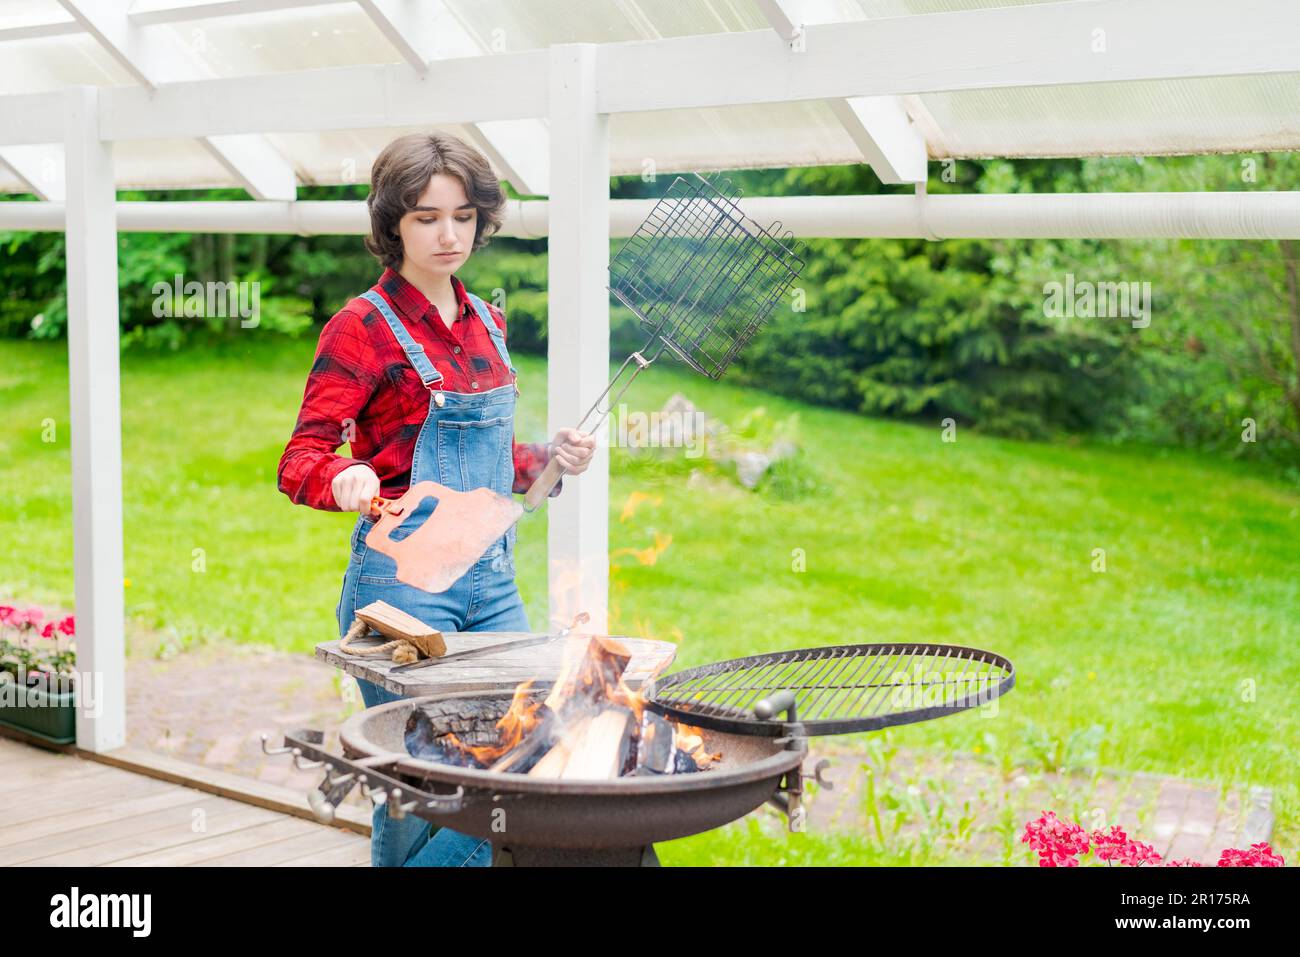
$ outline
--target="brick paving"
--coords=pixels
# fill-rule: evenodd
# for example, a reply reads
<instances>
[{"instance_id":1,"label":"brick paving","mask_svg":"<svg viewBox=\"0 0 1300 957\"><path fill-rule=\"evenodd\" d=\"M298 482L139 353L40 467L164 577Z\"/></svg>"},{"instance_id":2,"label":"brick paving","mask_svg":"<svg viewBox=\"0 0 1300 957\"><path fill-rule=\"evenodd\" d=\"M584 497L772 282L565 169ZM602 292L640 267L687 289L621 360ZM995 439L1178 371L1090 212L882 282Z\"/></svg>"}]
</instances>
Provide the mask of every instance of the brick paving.
<instances>
[{"instance_id":1,"label":"brick paving","mask_svg":"<svg viewBox=\"0 0 1300 957\"><path fill-rule=\"evenodd\" d=\"M269 756L262 753L260 735L268 733L270 746L280 746L283 732L305 726L325 731L327 748L340 754L337 732L344 719L364 707L355 680L305 654L289 654L266 647L209 641L160 659L142 649L158 647L137 639L126 664L128 745L300 791L305 795L320 782L323 770L297 770L287 755ZM355 788L346 801L350 805L370 807Z\"/></svg>"},{"instance_id":2,"label":"brick paving","mask_svg":"<svg viewBox=\"0 0 1300 957\"><path fill-rule=\"evenodd\" d=\"M325 731L327 748L339 754L337 731L344 719L364 707L354 679L306 654L291 654L264 647L207 641L160 660L149 653L155 647L142 638L133 642L127 666L128 743L132 746L301 791L304 795L320 781L321 770L298 771L286 756L266 756L261 751L260 734L266 732L277 746L283 731L304 726ZM1247 793L1169 776L1114 771L1097 775L1013 774L1006 780L995 766L969 755L929 754L899 749L890 764L886 787L934 806L943 803L958 811L969 801L977 822L965 852L985 862L1003 859L1008 838L990 823L1010 809L1017 829L1047 808L1073 817L1089 828L1119 824L1133 837L1152 844L1163 857L1191 858L1213 865L1224 847L1243 847L1272 835L1271 792L1256 788ZM825 775L835 789L810 788L808 830L853 830L875 839L863 806L864 752L844 749L824 740L814 742L814 759L827 756L833 763ZM370 806L355 788L346 801L361 808Z\"/></svg>"},{"instance_id":3,"label":"brick paving","mask_svg":"<svg viewBox=\"0 0 1300 957\"><path fill-rule=\"evenodd\" d=\"M1165 775L1107 770L1097 774L1026 773L1016 768L1005 778L999 767L970 755L933 754L899 748L886 773L895 798L901 791L913 799L912 822L900 831L905 840L925 826L918 821L943 805L948 823L963 812L966 801L976 813L976 824L963 855L983 861L1002 860L1008 837L994 826L994 818L1008 813L1015 830L1011 840L1017 856L1033 853L1018 841L1024 824L1048 809L1091 830L1119 824L1131 838L1150 844L1165 859L1189 858L1212 867L1225 847L1244 848L1272 837L1271 790L1263 788L1237 789ZM853 830L874 837L864 784L867 760L865 753L814 741L809 769L822 757L832 762L821 777L833 785L830 790L812 785L807 819L809 832ZM887 789L877 782L877 793ZM930 829L944 831L943 823Z\"/></svg>"}]
</instances>

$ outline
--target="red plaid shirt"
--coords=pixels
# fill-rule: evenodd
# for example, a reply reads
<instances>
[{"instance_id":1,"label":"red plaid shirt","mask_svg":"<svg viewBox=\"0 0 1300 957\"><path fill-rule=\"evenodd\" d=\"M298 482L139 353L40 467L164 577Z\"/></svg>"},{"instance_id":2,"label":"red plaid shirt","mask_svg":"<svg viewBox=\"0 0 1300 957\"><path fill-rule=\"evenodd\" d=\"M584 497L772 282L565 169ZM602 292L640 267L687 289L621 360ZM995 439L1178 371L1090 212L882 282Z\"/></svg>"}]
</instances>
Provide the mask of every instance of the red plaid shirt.
<instances>
[{"instance_id":1,"label":"red plaid shirt","mask_svg":"<svg viewBox=\"0 0 1300 957\"><path fill-rule=\"evenodd\" d=\"M379 311L360 296L350 301L328 321L322 330L294 431L278 463L277 487L295 503L330 511L340 511L330 488L335 475L357 463L369 465L381 480L380 496L393 499L407 490L416 440L427 415L430 395ZM451 276L459 313L449 329L427 297L397 272L387 268L373 288L387 300L402 323L443 377L443 390L468 393L482 392L511 383L510 370L505 366L458 278ZM525 493L550 458L547 443L514 444L514 492ZM484 300L492 319L505 333L506 325L503 313ZM352 458L335 453L349 437ZM550 493L558 496L562 482Z\"/></svg>"}]
</instances>

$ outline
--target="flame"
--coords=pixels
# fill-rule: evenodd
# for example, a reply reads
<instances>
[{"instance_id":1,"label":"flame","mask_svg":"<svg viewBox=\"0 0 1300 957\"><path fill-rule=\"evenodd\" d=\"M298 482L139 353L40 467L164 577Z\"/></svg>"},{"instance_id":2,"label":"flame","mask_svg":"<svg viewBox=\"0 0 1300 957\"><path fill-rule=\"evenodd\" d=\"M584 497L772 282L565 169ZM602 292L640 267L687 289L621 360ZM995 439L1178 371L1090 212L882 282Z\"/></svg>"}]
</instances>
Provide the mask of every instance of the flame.
<instances>
[{"instance_id":1,"label":"flame","mask_svg":"<svg viewBox=\"0 0 1300 957\"><path fill-rule=\"evenodd\" d=\"M626 707L632 711L638 726L641 722L646 699L641 691L632 689L625 683L621 674L611 676L598 667L593 667L587 657L587 645L582 643L572 643L565 649L565 656L556 686L560 691L559 698L570 699L581 689L582 697L592 702ZM610 635L592 636L591 640L602 640L621 649L629 655L633 653Z\"/></svg>"},{"instance_id":2,"label":"flame","mask_svg":"<svg viewBox=\"0 0 1300 957\"><path fill-rule=\"evenodd\" d=\"M643 549L624 548L615 550L610 553L611 558L624 554L629 554L635 557L640 564L646 566L652 566L656 564L658 559L669 546L673 536L655 532L655 544Z\"/></svg>"},{"instance_id":3,"label":"flame","mask_svg":"<svg viewBox=\"0 0 1300 957\"><path fill-rule=\"evenodd\" d=\"M627 497L620 514L620 522L625 523L632 517L641 503L648 502L656 506L662 504L662 495L647 493L634 490Z\"/></svg>"},{"instance_id":4,"label":"flame","mask_svg":"<svg viewBox=\"0 0 1300 957\"><path fill-rule=\"evenodd\" d=\"M543 722L543 708L548 702L552 711L559 712L560 733L578 717L592 714L611 706L627 708L633 714L636 727L648 743L654 736L654 724L645 724L646 699L642 691L630 688L607 660L603 664L595 654L588 660L588 641L565 641L559 676L545 702L531 694L537 679L529 679L516 686L510 707L496 725L499 737L495 744L483 746L466 745L453 733L447 732L441 740L472 757L481 766L489 766L518 747ZM551 565L552 582L551 597L559 628L572 622L585 603L582 588L584 576L578 562L562 562ZM707 750L701 729L669 720L673 730L673 750L687 753L702 770L723 758L721 753ZM654 544L644 549L623 548L609 553L609 558L630 553L643 566L654 566L671 544L672 536L656 532ZM659 497L633 492L624 505L623 517L630 517L641 504ZM624 593L627 582L616 581L620 566L610 562L607 573L616 593ZM638 617L636 634L655 639L648 622ZM619 644L613 636L587 634L582 637ZM673 639L680 644L684 637L679 627L669 629ZM667 666L669 660L662 660L656 672ZM631 649L610 649L622 655ZM612 617L619 618L616 604ZM575 705L571 700L576 697L583 699ZM609 627L606 622L595 627Z\"/></svg>"},{"instance_id":5,"label":"flame","mask_svg":"<svg viewBox=\"0 0 1300 957\"><path fill-rule=\"evenodd\" d=\"M501 734L497 744L480 746L465 745L452 731L446 734L445 739L449 744L470 755L481 764L488 765L517 746L523 739L539 722L537 714L541 707L541 702L532 700L529 692L535 680L529 678L515 688L510 708L495 726Z\"/></svg>"},{"instance_id":6,"label":"flame","mask_svg":"<svg viewBox=\"0 0 1300 957\"><path fill-rule=\"evenodd\" d=\"M722 756L720 752L708 752L704 746L702 729L674 721L674 747L688 753L695 761L697 765L701 768L720 760Z\"/></svg>"}]
</instances>

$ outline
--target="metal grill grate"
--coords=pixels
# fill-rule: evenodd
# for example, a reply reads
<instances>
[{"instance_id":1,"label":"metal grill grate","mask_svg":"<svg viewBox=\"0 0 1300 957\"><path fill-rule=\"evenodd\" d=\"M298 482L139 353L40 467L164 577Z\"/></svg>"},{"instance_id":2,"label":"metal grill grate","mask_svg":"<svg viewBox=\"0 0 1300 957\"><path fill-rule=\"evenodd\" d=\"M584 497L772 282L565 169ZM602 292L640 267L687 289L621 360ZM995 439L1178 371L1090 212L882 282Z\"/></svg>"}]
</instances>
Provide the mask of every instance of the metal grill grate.
<instances>
[{"instance_id":1,"label":"metal grill grate","mask_svg":"<svg viewBox=\"0 0 1300 957\"><path fill-rule=\"evenodd\" d=\"M728 192L730 182L722 179L723 189L697 175L691 180L678 177L610 263L610 290L639 317L640 325L696 370L717 380L757 331L803 269L804 262L794 251L799 247L791 232L779 233L779 222L766 230L744 214Z\"/></svg>"},{"instance_id":2,"label":"metal grill grate","mask_svg":"<svg viewBox=\"0 0 1300 957\"><path fill-rule=\"evenodd\" d=\"M833 646L754 656L703 666L656 679L646 694L653 708L689 724L734 732L781 734L787 721L759 719L754 712L755 705L783 690L794 694L797 720L810 735L857 732L918 721L983 705L1010 690L1014 683L1014 668L1006 658L980 649L931 644L873 644Z\"/></svg>"}]
</instances>

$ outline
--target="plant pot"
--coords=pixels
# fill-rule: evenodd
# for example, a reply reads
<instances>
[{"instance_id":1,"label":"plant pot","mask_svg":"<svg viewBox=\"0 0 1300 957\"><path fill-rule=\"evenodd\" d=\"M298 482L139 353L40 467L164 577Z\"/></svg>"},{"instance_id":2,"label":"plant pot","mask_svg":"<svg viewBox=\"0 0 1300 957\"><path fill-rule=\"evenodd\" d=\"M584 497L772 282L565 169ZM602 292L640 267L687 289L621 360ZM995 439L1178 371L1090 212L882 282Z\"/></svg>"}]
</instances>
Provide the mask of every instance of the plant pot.
<instances>
[{"instance_id":1,"label":"plant pot","mask_svg":"<svg viewBox=\"0 0 1300 957\"><path fill-rule=\"evenodd\" d=\"M75 691L53 693L37 688L29 688L11 680L0 685L0 724L20 730L52 743L61 744L75 743L76 738L75 710Z\"/></svg>"}]
</instances>

